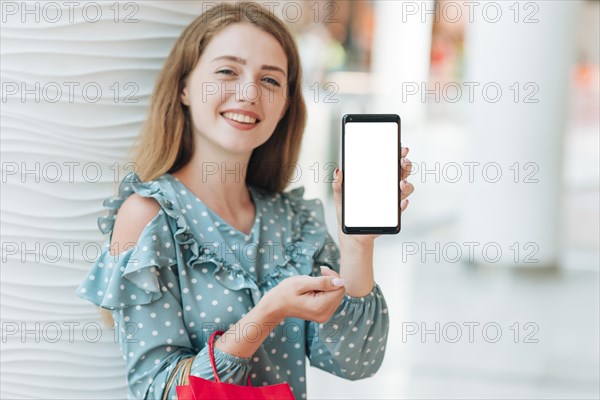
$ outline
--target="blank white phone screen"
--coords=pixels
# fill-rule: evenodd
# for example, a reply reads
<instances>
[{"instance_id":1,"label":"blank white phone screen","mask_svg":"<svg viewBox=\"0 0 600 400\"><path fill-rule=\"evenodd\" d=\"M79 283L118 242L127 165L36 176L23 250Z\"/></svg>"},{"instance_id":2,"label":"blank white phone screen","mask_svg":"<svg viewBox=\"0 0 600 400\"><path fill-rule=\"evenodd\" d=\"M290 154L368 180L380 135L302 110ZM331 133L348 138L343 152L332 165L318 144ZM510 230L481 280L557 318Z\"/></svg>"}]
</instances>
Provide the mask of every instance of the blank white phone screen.
<instances>
[{"instance_id":1,"label":"blank white phone screen","mask_svg":"<svg viewBox=\"0 0 600 400\"><path fill-rule=\"evenodd\" d=\"M349 227L397 227L399 207L398 200L398 155L399 149L398 124L394 122L349 122L345 124L344 151L344 199L345 225Z\"/></svg>"}]
</instances>

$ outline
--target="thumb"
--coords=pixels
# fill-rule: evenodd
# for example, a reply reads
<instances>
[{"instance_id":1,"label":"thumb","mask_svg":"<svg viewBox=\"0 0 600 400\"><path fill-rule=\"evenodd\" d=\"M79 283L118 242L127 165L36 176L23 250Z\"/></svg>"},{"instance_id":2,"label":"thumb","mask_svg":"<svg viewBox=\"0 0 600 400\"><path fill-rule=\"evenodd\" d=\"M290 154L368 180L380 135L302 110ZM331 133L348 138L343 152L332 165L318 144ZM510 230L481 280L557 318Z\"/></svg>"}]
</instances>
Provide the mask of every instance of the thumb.
<instances>
[{"instance_id":1,"label":"thumb","mask_svg":"<svg viewBox=\"0 0 600 400\"><path fill-rule=\"evenodd\" d=\"M308 281L306 286L304 287L304 291L334 291L344 287L344 282L341 278L337 277L327 276L323 276L319 277L313 277Z\"/></svg>"},{"instance_id":2,"label":"thumb","mask_svg":"<svg viewBox=\"0 0 600 400\"><path fill-rule=\"evenodd\" d=\"M320 268L322 276L340 277L338 273L334 270L327 266L323 265L321 265Z\"/></svg>"},{"instance_id":3,"label":"thumb","mask_svg":"<svg viewBox=\"0 0 600 400\"><path fill-rule=\"evenodd\" d=\"M334 174L334 178L332 181L332 185L334 201L335 206L336 210L336 216L340 227L342 222L341 216L342 210L342 187L343 175L342 171L337 167Z\"/></svg>"},{"instance_id":4,"label":"thumb","mask_svg":"<svg viewBox=\"0 0 600 400\"><path fill-rule=\"evenodd\" d=\"M334 171L334 174L332 182L332 186L335 198L337 198L339 195L341 199L342 189L342 185L343 175L342 171L338 168Z\"/></svg>"}]
</instances>

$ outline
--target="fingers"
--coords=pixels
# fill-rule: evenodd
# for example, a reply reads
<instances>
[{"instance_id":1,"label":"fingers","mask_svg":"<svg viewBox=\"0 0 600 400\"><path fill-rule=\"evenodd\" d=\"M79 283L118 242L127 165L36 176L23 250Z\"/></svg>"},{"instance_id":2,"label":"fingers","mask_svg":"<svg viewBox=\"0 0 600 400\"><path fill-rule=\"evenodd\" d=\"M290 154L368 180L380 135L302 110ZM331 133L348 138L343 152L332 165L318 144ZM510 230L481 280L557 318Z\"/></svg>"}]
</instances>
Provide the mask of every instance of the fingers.
<instances>
[{"instance_id":1,"label":"fingers","mask_svg":"<svg viewBox=\"0 0 600 400\"><path fill-rule=\"evenodd\" d=\"M404 158L408 155L409 149L408 147L402 147L401 150L401 157Z\"/></svg>"},{"instance_id":2,"label":"fingers","mask_svg":"<svg viewBox=\"0 0 600 400\"><path fill-rule=\"evenodd\" d=\"M340 278L336 276L322 276L318 277L304 276L299 282L298 293L304 293L314 291L335 291L344 288L344 281Z\"/></svg>"},{"instance_id":3,"label":"fingers","mask_svg":"<svg viewBox=\"0 0 600 400\"><path fill-rule=\"evenodd\" d=\"M296 293L287 310L287 315L318 322L325 322L330 319L333 314L340 304L346 292L343 280L339 277L337 273L324 265L321 269L324 275L317 277L302 275L293 276L285 279L280 285L287 281ZM283 293L288 293L285 296L289 295L289 289L284 289Z\"/></svg>"},{"instance_id":4,"label":"fingers","mask_svg":"<svg viewBox=\"0 0 600 400\"><path fill-rule=\"evenodd\" d=\"M345 290L337 290L335 291L322 291L312 292L312 294L306 294L305 301L306 299L310 312L308 319L323 323L328 321L341 303L345 294Z\"/></svg>"},{"instance_id":5,"label":"fingers","mask_svg":"<svg viewBox=\"0 0 600 400\"><path fill-rule=\"evenodd\" d=\"M400 209L402 213L407 208L409 204L409 200L407 199L403 200L402 200L400 204Z\"/></svg>"},{"instance_id":6,"label":"fingers","mask_svg":"<svg viewBox=\"0 0 600 400\"><path fill-rule=\"evenodd\" d=\"M405 180L400 181L401 195L401 200L404 200L414 192L414 186L409 182Z\"/></svg>"},{"instance_id":7,"label":"fingers","mask_svg":"<svg viewBox=\"0 0 600 400\"><path fill-rule=\"evenodd\" d=\"M412 162L406 157L409 152L409 147L401 147L401 157L400 161L401 167L401 179L400 183L401 195L401 201L400 208L402 212L407 208L409 203L407 198L414 192L414 188L413 184L408 182L407 179L410 175L412 171ZM341 224L341 205L343 173L339 168L336 168L332 185L338 223Z\"/></svg>"},{"instance_id":8,"label":"fingers","mask_svg":"<svg viewBox=\"0 0 600 400\"><path fill-rule=\"evenodd\" d=\"M401 212L405 210L408 206L409 202L407 198L409 196L414 192L414 187L411 183L407 182L407 179L410 175L412 171L412 163L407 157L409 150L408 148L402 148L401 153L401 180L400 184L401 194L401 202L400 206Z\"/></svg>"},{"instance_id":9,"label":"fingers","mask_svg":"<svg viewBox=\"0 0 600 400\"><path fill-rule=\"evenodd\" d=\"M412 163L409 159L405 158L401 158L401 180L406 179L408 178L412 171Z\"/></svg>"}]
</instances>

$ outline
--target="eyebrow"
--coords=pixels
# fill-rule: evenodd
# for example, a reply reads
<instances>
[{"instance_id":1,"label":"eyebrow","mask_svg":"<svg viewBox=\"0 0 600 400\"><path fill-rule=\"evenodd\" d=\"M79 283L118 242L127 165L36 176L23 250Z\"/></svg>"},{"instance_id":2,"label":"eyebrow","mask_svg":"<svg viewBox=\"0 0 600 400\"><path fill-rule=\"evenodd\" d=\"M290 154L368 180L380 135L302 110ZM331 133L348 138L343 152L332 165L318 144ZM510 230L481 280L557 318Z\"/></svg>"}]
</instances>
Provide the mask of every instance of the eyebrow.
<instances>
[{"instance_id":1,"label":"eyebrow","mask_svg":"<svg viewBox=\"0 0 600 400\"><path fill-rule=\"evenodd\" d=\"M227 55L223 55L225 56L220 56L212 60L213 63L219 60L227 60L235 62L244 65L246 64L246 60L239 57ZM287 76L283 69L279 67L270 65L265 65L263 64L260 68L264 70L279 71L286 77Z\"/></svg>"}]
</instances>

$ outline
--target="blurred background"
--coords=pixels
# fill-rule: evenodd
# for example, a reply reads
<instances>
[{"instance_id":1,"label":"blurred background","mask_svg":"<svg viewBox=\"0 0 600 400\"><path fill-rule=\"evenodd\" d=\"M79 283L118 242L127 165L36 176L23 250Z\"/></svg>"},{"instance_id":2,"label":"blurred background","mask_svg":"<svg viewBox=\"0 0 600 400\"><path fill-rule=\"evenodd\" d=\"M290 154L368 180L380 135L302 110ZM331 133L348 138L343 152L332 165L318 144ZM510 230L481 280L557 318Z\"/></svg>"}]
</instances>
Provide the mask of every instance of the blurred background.
<instances>
[{"instance_id":1,"label":"blurred background","mask_svg":"<svg viewBox=\"0 0 600 400\"><path fill-rule=\"evenodd\" d=\"M410 180L416 187L398 235L377 238L375 256L376 278L386 296L391 322L385 361L374 378L350 383L310 367L308 379L308 398L544 398L600 398L599 308L600 262L600 78L600 1L314 1L262 2L287 23L298 41L304 70L304 92L309 118L299 164L302 174L289 187L306 186L306 196L326 199L327 226L334 237L337 233L329 176L340 162L341 116L347 113L397 113L402 119L402 145L409 147L414 170ZM139 131L158 71L183 27L215 2L174 1L100 2L2 2L1 59L2 254L1 283L2 323L1 398L124 398L125 373L120 351L110 328L101 328L98 310L73 295L103 241L95 220L103 214L102 202L128 170L126 154Z\"/></svg>"}]
</instances>

